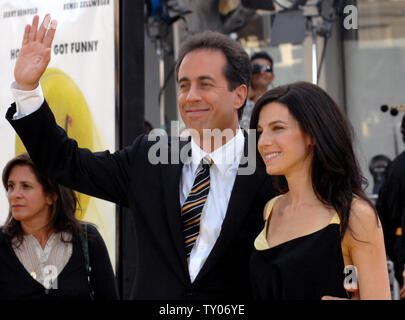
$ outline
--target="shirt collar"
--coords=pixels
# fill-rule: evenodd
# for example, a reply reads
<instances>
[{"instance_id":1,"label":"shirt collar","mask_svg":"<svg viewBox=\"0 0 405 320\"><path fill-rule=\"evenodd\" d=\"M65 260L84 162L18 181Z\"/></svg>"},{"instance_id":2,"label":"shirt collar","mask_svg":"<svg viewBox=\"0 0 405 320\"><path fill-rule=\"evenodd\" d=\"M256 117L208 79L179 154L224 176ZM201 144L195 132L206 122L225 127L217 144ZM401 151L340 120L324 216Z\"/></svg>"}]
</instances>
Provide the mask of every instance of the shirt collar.
<instances>
[{"instance_id":1,"label":"shirt collar","mask_svg":"<svg viewBox=\"0 0 405 320\"><path fill-rule=\"evenodd\" d=\"M213 160L213 164L217 167L221 174L225 174L226 170L230 167L237 163L238 165L243 152L244 142L244 136L241 129L239 127L236 135L230 140L225 144L210 153L208 153L203 150L191 138L191 163L190 163L192 171L195 174L203 157L207 155Z\"/></svg>"}]
</instances>

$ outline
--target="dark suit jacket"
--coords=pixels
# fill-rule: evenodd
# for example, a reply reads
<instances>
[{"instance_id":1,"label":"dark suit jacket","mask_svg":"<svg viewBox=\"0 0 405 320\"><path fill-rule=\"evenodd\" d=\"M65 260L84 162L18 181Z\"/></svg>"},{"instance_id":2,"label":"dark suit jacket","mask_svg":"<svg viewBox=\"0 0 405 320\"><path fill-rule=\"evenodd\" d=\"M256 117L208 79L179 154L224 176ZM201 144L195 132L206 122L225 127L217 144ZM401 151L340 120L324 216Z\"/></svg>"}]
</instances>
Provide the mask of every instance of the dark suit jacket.
<instances>
[{"instance_id":1,"label":"dark suit jacket","mask_svg":"<svg viewBox=\"0 0 405 320\"><path fill-rule=\"evenodd\" d=\"M395 158L389 168L388 168L385 180L380 190L378 199L376 203L376 208L382 224L383 229L385 246L387 254L394 263L395 275L401 287L403 284L403 278L402 273L404 269L405 257L405 201L404 197L405 193L405 152L403 152ZM396 232L397 228L402 228L402 235L397 235Z\"/></svg>"},{"instance_id":2,"label":"dark suit jacket","mask_svg":"<svg viewBox=\"0 0 405 320\"><path fill-rule=\"evenodd\" d=\"M9 108L6 117L19 135L36 165L59 182L81 192L126 206L132 210L135 227L136 245L136 271L133 295L133 299L194 299L249 298L251 291L249 277L249 259L254 240L263 225L263 209L267 200L274 196L269 179L264 170L258 169L253 175L237 175L219 237L195 281L191 283L186 260L180 215L179 184L183 164L151 164L148 158L148 151L157 142L152 142L144 135L140 136L129 146L112 154L108 151L92 153L87 149L80 149L75 141L68 138L63 129L57 126L53 115L45 101L39 110L19 120L11 120L16 109L14 104ZM170 145L180 140L170 139L165 146L170 157Z\"/></svg>"}]
</instances>

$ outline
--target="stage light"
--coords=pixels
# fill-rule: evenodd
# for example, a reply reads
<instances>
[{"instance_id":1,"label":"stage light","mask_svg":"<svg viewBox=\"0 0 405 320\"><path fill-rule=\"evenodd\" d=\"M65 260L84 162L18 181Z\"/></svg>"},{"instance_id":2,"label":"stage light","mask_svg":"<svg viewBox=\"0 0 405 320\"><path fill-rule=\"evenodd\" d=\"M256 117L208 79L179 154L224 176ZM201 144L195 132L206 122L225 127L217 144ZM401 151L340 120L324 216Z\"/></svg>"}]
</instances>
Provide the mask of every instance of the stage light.
<instances>
[{"instance_id":1,"label":"stage light","mask_svg":"<svg viewBox=\"0 0 405 320\"><path fill-rule=\"evenodd\" d=\"M306 34L306 19L303 14L301 10L286 10L278 13L273 16L271 31L271 46L277 46L284 43L301 44L305 40Z\"/></svg>"},{"instance_id":2,"label":"stage light","mask_svg":"<svg viewBox=\"0 0 405 320\"><path fill-rule=\"evenodd\" d=\"M302 6L306 4L307 0L273 0L274 2L284 9L291 10L297 9L301 4Z\"/></svg>"},{"instance_id":3,"label":"stage light","mask_svg":"<svg viewBox=\"0 0 405 320\"><path fill-rule=\"evenodd\" d=\"M389 110L391 115L393 116L397 116L401 110L401 112L405 111L405 105L397 105L389 106L385 104L383 106L382 104L380 108L382 112L387 112Z\"/></svg>"},{"instance_id":4,"label":"stage light","mask_svg":"<svg viewBox=\"0 0 405 320\"><path fill-rule=\"evenodd\" d=\"M168 24L170 24L174 22L185 15L191 12L186 5L183 0L150 0L146 1L146 13L147 17L152 17L157 20L161 20Z\"/></svg>"}]
</instances>

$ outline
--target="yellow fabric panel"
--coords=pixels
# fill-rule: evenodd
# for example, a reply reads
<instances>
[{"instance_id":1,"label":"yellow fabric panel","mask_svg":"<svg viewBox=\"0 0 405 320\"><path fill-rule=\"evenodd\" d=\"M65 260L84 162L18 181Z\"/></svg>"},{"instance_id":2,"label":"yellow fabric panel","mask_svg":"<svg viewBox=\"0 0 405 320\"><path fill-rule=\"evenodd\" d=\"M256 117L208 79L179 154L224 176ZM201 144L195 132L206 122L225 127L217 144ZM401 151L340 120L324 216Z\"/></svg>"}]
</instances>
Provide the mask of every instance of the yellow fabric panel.
<instances>
[{"instance_id":1,"label":"yellow fabric panel","mask_svg":"<svg viewBox=\"0 0 405 320\"><path fill-rule=\"evenodd\" d=\"M269 246L266 237L266 232L268 224L269 223L268 218L272 210L274 205L277 200L278 199L284 195L279 195L268 202L267 208L265 214L265 225L263 229L260 233L256 238L254 244L255 248L258 250L265 250L269 249ZM340 220L338 215L336 211L335 213L328 225L331 224L340 224ZM302 235L297 238L303 237L309 234L316 232L316 231Z\"/></svg>"}]
</instances>

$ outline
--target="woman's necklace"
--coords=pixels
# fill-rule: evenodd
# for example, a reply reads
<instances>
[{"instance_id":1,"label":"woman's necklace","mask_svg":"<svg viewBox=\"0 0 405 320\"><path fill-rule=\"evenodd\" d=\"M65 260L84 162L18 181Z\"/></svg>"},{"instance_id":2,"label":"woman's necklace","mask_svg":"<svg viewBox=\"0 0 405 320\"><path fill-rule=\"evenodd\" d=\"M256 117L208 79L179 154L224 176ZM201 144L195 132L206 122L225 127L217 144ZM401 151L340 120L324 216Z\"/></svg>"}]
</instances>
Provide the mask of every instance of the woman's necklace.
<instances>
[{"instance_id":1,"label":"woman's necklace","mask_svg":"<svg viewBox=\"0 0 405 320\"><path fill-rule=\"evenodd\" d=\"M36 241L38 243L40 248L42 249L42 247L38 240L32 235L30 235L30 243L28 244L31 248L33 250L28 250L27 245L27 243L24 245L25 251L29 260L30 266L31 267L29 272L32 278L36 280L38 276L37 272L40 272L39 267L41 264L42 257L45 251L46 246L50 237L49 235L46 241L45 248L41 251L39 257L36 253L37 249ZM34 253L35 257L31 257L30 251L34 251ZM36 260L39 260L35 263L35 267L33 261L36 258Z\"/></svg>"},{"instance_id":2,"label":"woman's necklace","mask_svg":"<svg viewBox=\"0 0 405 320\"><path fill-rule=\"evenodd\" d=\"M32 278L36 280L37 278L37 274L36 272L40 264L40 259L38 259L39 261L35 264L35 268L33 262L33 260L34 259L31 255L30 252L27 247L27 242L26 244L25 242L24 247L26 254L28 260L31 268L28 270L32 270L29 272Z\"/></svg>"}]
</instances>

